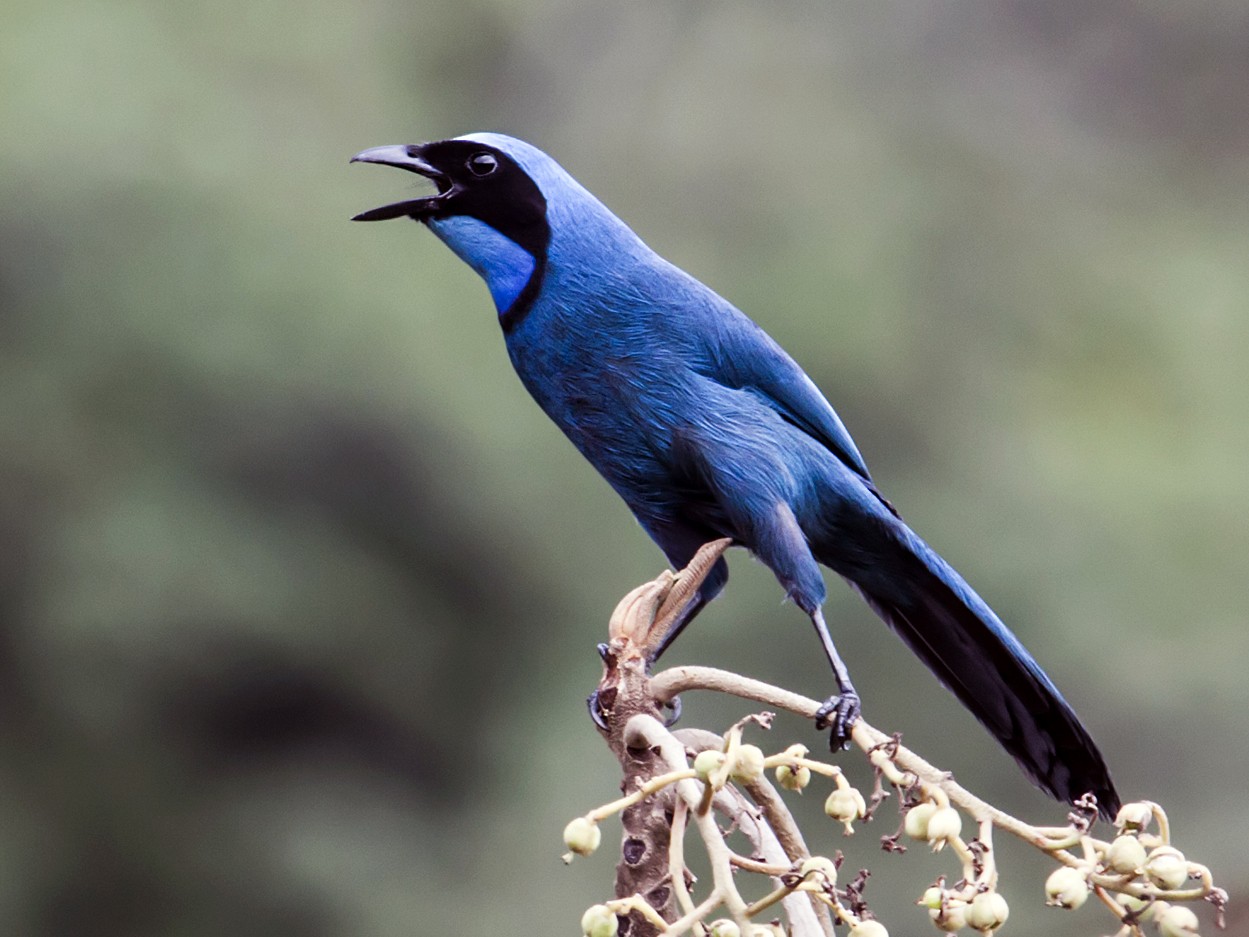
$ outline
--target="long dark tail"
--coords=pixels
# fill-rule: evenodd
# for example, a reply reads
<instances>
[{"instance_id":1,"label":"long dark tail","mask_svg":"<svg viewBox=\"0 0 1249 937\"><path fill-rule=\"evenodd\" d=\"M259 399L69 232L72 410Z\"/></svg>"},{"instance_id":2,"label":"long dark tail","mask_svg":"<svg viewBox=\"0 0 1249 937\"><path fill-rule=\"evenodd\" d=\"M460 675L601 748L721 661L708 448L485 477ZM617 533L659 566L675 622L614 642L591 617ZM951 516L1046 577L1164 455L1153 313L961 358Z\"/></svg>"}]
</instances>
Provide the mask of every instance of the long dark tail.
<instances>
[{"instance_id":1,"label":"long dark tail","mask_svg":"<svg viewBox=\"0 0 1249 937\"><path fill-rule=\"evenodd\" d=\"M1069 804L1088 792L1095 795L1102 815L1112 819L1121 803L1102 755L1068 703L1022 644L959 574L900 521L890 517L871 539L882 546L885 556L847 558L843 555L820 559L847 578L880 616L995 737L1035 783L1056 798Z\"/></svg>"}]
</instances>

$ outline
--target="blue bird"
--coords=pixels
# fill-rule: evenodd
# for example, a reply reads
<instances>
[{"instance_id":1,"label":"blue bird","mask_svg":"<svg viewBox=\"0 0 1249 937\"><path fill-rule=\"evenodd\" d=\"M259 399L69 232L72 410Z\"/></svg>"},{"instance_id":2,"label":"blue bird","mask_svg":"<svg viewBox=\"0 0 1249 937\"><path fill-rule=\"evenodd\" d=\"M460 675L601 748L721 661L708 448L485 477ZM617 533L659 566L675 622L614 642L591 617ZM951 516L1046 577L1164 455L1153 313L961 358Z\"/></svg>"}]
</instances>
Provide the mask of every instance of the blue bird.
<instances>
[{"instance_id":1,"label":"blue bird","mask_svg":"<svg viewBox=\"0 0 1249 937\"><path fill-rule=\"evenodd\" d=\"M724 536L747 548L771 569L788 595L814 623L838 687L816 717L835 749L844 745L861 704L821 614L826 591L819 563L840 574L997 739L1039 787L1068 804L1091 792L1105 815L1113 816L1120 802L1103 758L1068 703L1022 644L956 571L915 534L877 490L862 457L839 417L809 377L758 325L706 286L651 251L633 231L546 154L521 140L493 133L477 133L438 142L369 148L352 159L404 169L432 180L437 192L360 213L354 220L369 221L406 217L423 223L485 280L496 307L511 362L537 403L620 495L672 564L681 569L704 543ZM691 611L665 638L655 657L726 583L729 568L720 558Z\"/></svg>"}]
</instances>

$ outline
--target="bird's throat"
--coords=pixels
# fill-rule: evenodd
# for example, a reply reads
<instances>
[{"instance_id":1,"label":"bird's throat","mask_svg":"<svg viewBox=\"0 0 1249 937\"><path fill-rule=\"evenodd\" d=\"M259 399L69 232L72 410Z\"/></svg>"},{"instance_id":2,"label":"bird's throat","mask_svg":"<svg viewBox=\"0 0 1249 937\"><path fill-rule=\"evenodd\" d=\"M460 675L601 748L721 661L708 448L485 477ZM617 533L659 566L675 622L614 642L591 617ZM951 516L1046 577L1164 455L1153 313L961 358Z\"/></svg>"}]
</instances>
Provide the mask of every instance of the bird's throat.
<instances>
[{"instance_id":1,"label":"bird's throat","mask_svg":"<svg viewBox=\"0 0 1249 937\"><path fill-rule=\"evenodd\" d=\"M443 218L430 219L427 223L432 231L485 280L500 316L507 313L515 304L530 282L538 266L538 260L525 249L481 220L467 216L454 216Z\"/></svg>"}]
</instances>

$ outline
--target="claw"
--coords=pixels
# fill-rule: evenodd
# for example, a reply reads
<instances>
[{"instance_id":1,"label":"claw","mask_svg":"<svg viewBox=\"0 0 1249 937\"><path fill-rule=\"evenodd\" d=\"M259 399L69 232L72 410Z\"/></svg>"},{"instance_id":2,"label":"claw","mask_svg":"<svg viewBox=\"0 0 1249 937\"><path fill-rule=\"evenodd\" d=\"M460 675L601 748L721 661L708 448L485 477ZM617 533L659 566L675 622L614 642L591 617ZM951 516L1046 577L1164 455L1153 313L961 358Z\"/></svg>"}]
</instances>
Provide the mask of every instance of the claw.
<instances>
[{"instance_id":1,"label":"claw","mask_svg":"<svg viewBox=\"0 0 1249 937\"><path fill-rule=\"evenodd\" d=\"M680 719L682 712L682 705L679 696L674 696L671 700L667 701L664 705L672 710L670 716L666 717L663 724L665 728L670 728Z\"/></svg>"},{"instance_id":2,"label":"claw","mask_svg":"<svg viewBox=\"0 0 1249 937\"><path fill-rule=\"evenodd\" d=\"M605 732L609 731L609 727L605 717L599 705L599 695L597 690L588 696L586 701L589 712L590 718L598 728Z\"/></svg>"},{"instance_id":3,"label":"claw","mask_svg":"<svg viewBox=\"0 0 1249 937\"><path fill-rule=\"evenodd\" d=\"M829 743L831 751L835 752L849 748L851 731L861 712L861 700L855 692L843 692L828 698L817 711L815 718L816 728L820 730L830 729Z\"/></svg>"}]
</instances>

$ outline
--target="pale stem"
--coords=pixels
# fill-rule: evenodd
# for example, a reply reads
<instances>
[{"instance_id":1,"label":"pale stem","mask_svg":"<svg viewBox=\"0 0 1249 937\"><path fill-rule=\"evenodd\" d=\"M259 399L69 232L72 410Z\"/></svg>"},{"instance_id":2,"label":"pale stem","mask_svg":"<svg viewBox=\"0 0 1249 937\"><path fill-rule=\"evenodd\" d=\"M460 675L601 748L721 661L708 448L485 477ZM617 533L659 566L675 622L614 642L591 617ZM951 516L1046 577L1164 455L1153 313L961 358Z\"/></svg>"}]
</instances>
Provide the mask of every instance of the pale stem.
<instances>
[{"instance_id":1,"label":"pale stem","mask_svg":"<svg viewBox=\"0 0 1249 937\"><path fill-rule=\"evenodd\" d=\"M688 807L683 799L675 798L673 820L671 826L669 848L669 865L672 887L682 913L687 915L694 911L695 906L686 884L683 846ZM697 925L696 931L701 937L702 927Z\"/></svg>"},{"instance_id":2,"label":"pale stem","mask_svg":"<svg viewBox=\"0 0 1249 937\"><path fill-rule=\"evenodd\" d=\"M700 815L697 809L703 797L703 785L691 780L679 780L675 785L678 793L694 811L695 820L705 844L713 875L714 892L721 892L721 898L738 925L744 929L750 925L745 915L746 903L734 885L729 853L713 814L709 811ZM631 748L645 747L657 751L659 756L674 774L682 770L686 763L684 746L655 718L643 713L632 717L626 725L624 736Z\"/></svg>"},{"instance_id":3,"label":"pale stem","mask_svg":"<svg viewBox=\"0 0 1249 937\"><path fill-rule=\"evenodd\" d=\"M668 669L651 678L651 691L658 700L666 702L685 691L699 689L722 692L786 710L812 720L821 703L809 698L757 680L714 668L698 666L682 666ZM987 820L999 828L1047 852L1052 851L1051 839L1036 829L975 796L952 779L947 772L940 770L906 747L898 745L892 760L900 767L944 792L950 800L978 821ZM860 718L852 728L852 741L866 754L878 746L892 742L892 738Z\"/></svg>"}]
</instances>

